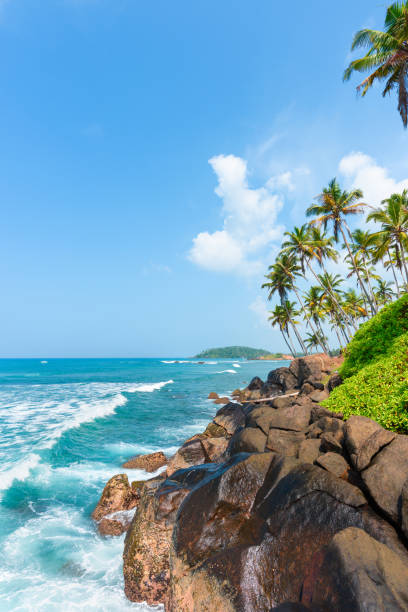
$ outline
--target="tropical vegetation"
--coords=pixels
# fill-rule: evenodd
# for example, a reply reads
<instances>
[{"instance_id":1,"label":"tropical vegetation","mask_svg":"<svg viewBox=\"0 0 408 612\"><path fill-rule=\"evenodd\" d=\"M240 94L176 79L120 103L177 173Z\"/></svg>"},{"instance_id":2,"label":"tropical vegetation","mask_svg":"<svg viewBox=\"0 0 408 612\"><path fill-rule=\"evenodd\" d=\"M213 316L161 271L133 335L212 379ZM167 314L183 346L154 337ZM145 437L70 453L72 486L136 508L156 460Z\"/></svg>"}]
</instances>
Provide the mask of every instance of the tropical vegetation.
<instances>
[{"instance_id":1,"label":"tropical vegetation","mask_svg":"<svg viewBox=\"0 0 408 612\"><path fill-rule=\"evenodd\" d=\"M244 346L233 346L229 347L215 348L205 350L196 355L195 358L202 359L214 358L221 359L257 359L262 357L266 357L270 358L275 357L281 357L281 353L272 353L269 351L262 349L256 349Z\"/></svg>"}]
</instances>

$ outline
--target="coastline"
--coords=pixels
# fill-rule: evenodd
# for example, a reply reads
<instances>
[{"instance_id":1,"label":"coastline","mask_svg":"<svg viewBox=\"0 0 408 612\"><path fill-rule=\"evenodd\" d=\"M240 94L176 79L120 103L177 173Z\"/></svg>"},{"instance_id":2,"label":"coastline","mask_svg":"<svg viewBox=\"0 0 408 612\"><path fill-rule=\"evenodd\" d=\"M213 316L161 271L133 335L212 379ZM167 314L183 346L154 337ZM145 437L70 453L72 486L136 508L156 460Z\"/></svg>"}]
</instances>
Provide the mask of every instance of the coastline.
<instances>
[{"instance_id":1,"label":"coastline","mask_svg":"<svg viewBox=\"0 0 408 612\"><path fill-rule=\"evenodd\" d=\"M397 570L408 584L408 553L404 544L408 522L397 514L394 489L402 488L401 477L395 474L387 455L396 445L408 467L408 438L385 430L366 417L352 417L345 423L342 415L329 412L320 404L341 381L335 371L341 360L321 355L293 360L290 366L272 370L264 382L256 376L245 389L234 391L233 401L222 397L222 406L203 432L188 439L169 460L161 456L164 472L146 481L129 484L128 479L110 480L97 507L105 513L107 499L114 502L104 516L118 532L127 531L124 552L125 593L131 601L145 601L150 605L164 604L166 611L271 610L291 601L307 611L330 600L333 606L351 595L351 584L334 584L330 576L339 571L332 558L350 550L354 556L363 554L358 565L369 572L370 554L383 555L393 572ZM379 606L384 593L392 590L386 572L379 572L379 581L383 585L376 595ZM147 468L152 456L138 459ZM377 457L383 460L379 473L375 463ZM405 593L406 587L398 582L398 588ZM131 521L116 520L126 515ZM361 602L367 594L360 592Z\"/></svg>"}]
</instances>

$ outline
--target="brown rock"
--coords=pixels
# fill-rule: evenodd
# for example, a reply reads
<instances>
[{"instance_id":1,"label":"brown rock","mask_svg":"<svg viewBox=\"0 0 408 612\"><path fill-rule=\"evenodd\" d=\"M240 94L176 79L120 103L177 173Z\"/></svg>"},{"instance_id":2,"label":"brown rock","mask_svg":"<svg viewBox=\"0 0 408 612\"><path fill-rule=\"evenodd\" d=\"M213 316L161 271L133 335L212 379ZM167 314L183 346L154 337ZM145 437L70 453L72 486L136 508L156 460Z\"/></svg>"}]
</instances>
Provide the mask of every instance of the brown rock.
<instances>
[{"instance_id":1,"label":"brown rock","mask_svg":"<svg viewBox=\"0 0 408 612\"><path fill-rule=\"evenodd\" d=\"M174 522L179 506L196 484L215 468L211 466L201 466L179 471L162 484L156 480L146 482L142 492L140 504L129 529L125 540L123 569L125 584L125 594L132 601L146 601L150 606L165 603L168 593L170 575L169 568L169 560L170 542Z\"/></svg>"},{"instance_id":2,"label":"brown rock","mask_svg":"<svg viewBox=\"0 0 408 612\"><path fill-rule=\"evenodd\" d=\"M134 457L129 460L122 465L122 467L130 469L142 469L148 472L153 472L166 464L167 460L163 452L159 451L154 453Z\"/></svg>"},{"instance_id":3,"label":"brown rock","mask_svg":"<svg viewBox=\"0 0 408 612\"><path fill-rule=\"evenodd\" d=\"M228 445L228 440L223 437L218 437L216 438L202 438L201 442L206 456L208 461L212 463L219 463L224 460L224 455L227 449Z\"/></svg>"},{"instance_id":4,"label":"brown rock","mask_svg":"<svg viewBox=\"0 0 408 612\"><path fill-rule=\"evenodd\" d=\"M407 539L408 537L408 477L402 489L401 498L401 527L404 534Z\"/></svg>"},{"instance_id":5,"label":"brown rock","mask_svg":"<svg viewBox=\"0 0 408 612\"><path fill-rule=\"evenodd\" d=\"M265 449L265 445L267 440L267 437L261 429L249 427L239 431L232 437L227 451L230 456L243 452L255 453L258 452L263 453Z\"/></svg>"},{"instance_id":6,"label":"brown rock","mask_svg":"<svg viewBox=\"0 0 408 612\"><path fill-rule=\"evenodd\" d=\"M307 439L301 442L299 447L298 454L299 461L313 464L317 458L322 454L320 449L321 443L319 439L316 439Z\"/></svg>"},{"instance_id":7,"label":"brown rock","mask_svg":"<svg viewBox=\"0 0 408 612\"><path fill-rule=\"evenodd\" d=\"M303 432L288 431L276 429L270 429L268 436L266 446L267 449L281 454L287 456L291 456L296 457L300 448L300 444L304 441L305 437Z\"/></svg>"},{"instance_id":8,"label":"brown rock","mask_svg":"<svg viewBox=\"0 0 408 612\"><path fill-rule=\"evenodd\" d=\"M218 425L213 422L210 422L207 426L205 430L201 435L201 438L218 438L225 437L227 434L226 430L222 427Z\"/></svg>"},{"instance_id":9,"label":"brown rock","mask_svg":"<svg viewBox=\"0 0 408 612\"><path fill-rule=\"evenodd\" d=\"M286 392L295 388L297 384L297 379L288 367L282 367L271 371L268 375L267 380L268 385L272 385L281 390L281 393L286 393Z\"/></svg>"},{"instance_id":10,"label":"brown rock","mask_svg":"<svg viewBox=\"0 0 408 612\"><path fill-rule=\"evenodd\" d=\"M321 447L322 451L343 454L343 448L341 444L332 433L327 433L325 432L320 435Z\"/></svg>"},{"instance_id":11,"label":"brown rock","mask_svg":"<svg viewBox=\"0 0 408 612\"><path fill-rule=\"evenodd\" d=\"M346 424L345 433L345 442L353 465L360 471L366 468L370 463L373 456L382 448L388 444L397 436L392 432L385 430L376 422L364 416L355 415L349 418Z\"/></svg>"},{"instance_id":12,"label":"brown rock","mask_svg":"<svg viewBox=\"0 0 408 612\"><path fill-rule=\"evenodd\" d=\"M169 476L178 470L197 465L202 464L207 462L207 458L200 438L195 438L184 443L172 458L168 461L167 470L167 475Z\"/></svg>"},{"instance_id":13,"label":"brown rock","mask_svg":"<svg viewBox=\"0 0 408 612\"><path fill-rule=\"evenodd\" d=\"M258 427L267 435L269 431L271 422L273 418L273 414L277 411L275 409L269 406L265 405L261 405L254 408L248 415L246 419L246 427Z\"/></svg>"},{"instance_id":14,"label":"brown rock","mask_svg":"<svg viewBox=\"0 0 408 612\"><path fill-rule=\"evenodd\" d=\"M242 407L240 404L229 402L227 405L220 409L218 411L216 415L213 419L214 423L224 428L228 435L231 436L241 427L245 424L245 415Z\"/></svg>"},{"instance_id":15,"label":"brown rock","mask_svg":"<svg viewBox=\"0 0 408 612\"><path fill-rule=\"evenodd\" d=\"M119 521L111 519L107 519L103 518L98 525L98 529L101 535L108 536L118 536L125 532L129 526L131 521L130 521L125 529L123 523Z\"/></svg>"},{"instance_id":16,"label":"brown rock","mask_svg":"<svg viewBox=\"0 0 408 612\"><path fill-rule=\"evenodd\" d=\"M250 391L260 390L262 387L264 383L259 377L254 377L250 382L247 388Z\"/></svg>"},{"instance_id":17,"label":"brown rock","mask_svg":"<svg viewBox=\"0 0 408 612\"><path fill-rule=\"evenodd\" d=\"M314 572L318 572L317 576L313 574L305 580L303 587L302 602L314 609L329 612L336 610L406 611L408 607L408 567L402 559L385 545L358 528L350 527L336 534L326 549L314 563Z\"/></svg>"},{"instance_id":18,"label":"brown rock","mask_svg":"<svg viewBox=\"0 0 408 612\"><path fill-rule=\"evenodd\" d=\"M338 373L334 373L330 378L328 382L328 388L329 392L332 392L334 388L338 387L339 386L343 383L342 377Z\"/></svg>"},{"instance_id":19,"label":"brown rock","mask_svg":"<svg viewBox=\"0 0 408 612\"><path fill-rule=\"evenodd\" d=\"M288 395L290 396L282 397L277 397L272 400L271 403L272 406L277 409L286 408L292 406L295 402L298 396L294 395Z\"/></svg>"},{"instance_id":20,"label":"brown rock","mask_svg":"<svg viewBox=\"0 0 408 612\"><path fill-rule=\"evenodd\" d=\"M286 408L282 408L271 411L270 426L269 427L295 431L301 431L309 426L311 415L311 409L308 405L302 406L293 405Z\"/></svg>"},{"instance_id":21,"label":"brown rock","mask_svg":"<svg viewBox=\"0 0 408 612\"><path fill-rule=\"evenodd\" d=\"M228 404L230 401L231 400L227 397L220 397L214 400L214 404L220 405L224 404Z\"/></svg>"},{"instance_id":22,"label":"brown rock","mask_svg":"<svg viewBox=\"0 0 408 612\"><path fill-rule=\"evenodd\" d=\"M400 508L402 501L402 491L407 478L408 468L408 436L398 435L395 439L377 454L372 461L369 467L361 473L361 475L369 491L374 500L390 519L396 523L401 524Z\"/></svg>"},{"instance_id":23,"label":"brown rock","mask_svg":"<svg viewBox=\"0 0 408 612\"><path fill-rule=\"evenodd\" d=\"M310 400L316 403L320 403L322 402L329 397L329 392L325 390L317 390L317 389L310 393L309 396Z\"/></svg>"},{"instance_id":24,"label":"brown rock","mask_svg":"<svg viewBox=\"0 0 408 612\"><path fill-rule=\"evenodd\" d=\"M342 456L337 453L329 452L319 456L316 463L339 478L346 478L349 470L349 465Z\"/></svg>"},{"instance_id":25,"label":"brown rock","mask_svg":"<svg viewBox=\"0 0 408 612\"><path fill-rule=\"evenodd\" d=\"M215 392L210 392L208 396L208 399L218 399L219 397L219 395Z\"/></svg>"},{"instance_id":26,"label":"brown rock","mask_svg":"<svg viewBox=\"0 0 408 612\"><path fill-rule=\"evenodd\" d=\"M99 502L92 513L92 517L95 521L99 521L106 516L120 511L129 510L137 506L140 499L140 493L131 487L126 474L119 474L111 478L105 486Z\"/></svg>"}]
</instances>

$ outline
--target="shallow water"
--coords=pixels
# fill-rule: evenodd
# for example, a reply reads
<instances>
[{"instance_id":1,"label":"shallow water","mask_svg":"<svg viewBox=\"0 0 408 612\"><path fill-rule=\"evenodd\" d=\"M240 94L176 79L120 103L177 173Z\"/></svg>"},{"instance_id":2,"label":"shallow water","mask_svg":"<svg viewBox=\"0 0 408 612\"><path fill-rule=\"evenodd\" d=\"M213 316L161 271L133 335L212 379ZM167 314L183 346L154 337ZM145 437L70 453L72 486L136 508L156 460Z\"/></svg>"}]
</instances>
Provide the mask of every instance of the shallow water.
<instances>
[{"instance_id":1,"label":"shallow water","mask_svg":"<svg viewBox=\"0 0 408 612\"><path fill-rule=\"evenodd\" d=\"M287 363L226 361L210 360L202 365L193 360L149 359L51 360L0 360L0 546L3 553L0 574L0 611L36 611L85 610L113 612L131 609L139 612L156 609L142 604L132 604L123 596L122 562L123 538L102 538L96 531L90 515L107 480L116 473L128 473L132 480L152 477L141 470L123 470L120 465L133 455L161 450L170 455L188 437L204 429L218 408L206 399L210 390L225 395L237 387L244 387L254 375L266 377L267 371Z\"/></svg>"}]
</instances>

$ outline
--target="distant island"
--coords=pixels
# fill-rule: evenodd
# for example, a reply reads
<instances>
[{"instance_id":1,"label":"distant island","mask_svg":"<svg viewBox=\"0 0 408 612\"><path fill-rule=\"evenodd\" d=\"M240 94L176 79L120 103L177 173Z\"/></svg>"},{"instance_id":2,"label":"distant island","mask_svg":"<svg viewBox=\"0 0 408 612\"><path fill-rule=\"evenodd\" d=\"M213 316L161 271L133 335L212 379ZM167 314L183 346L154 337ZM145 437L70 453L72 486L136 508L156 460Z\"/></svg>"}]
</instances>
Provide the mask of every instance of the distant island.
<instances>
[{"instance_id":1,"label":"distant island","mask_svg":"<svg viewBox=\"0 0 408 612\"><path fill-rule=\"evenodd\" d=\"M246 359L250 360L259 359L277 360L284 359L292 359L292 357L281 353L272 353L266 350L260 349L256 349L244 346L230 346L232 347L214 348L205 350L194 357L200 359L204 358L233 359Z\"/></svg>"}]
</instances>

